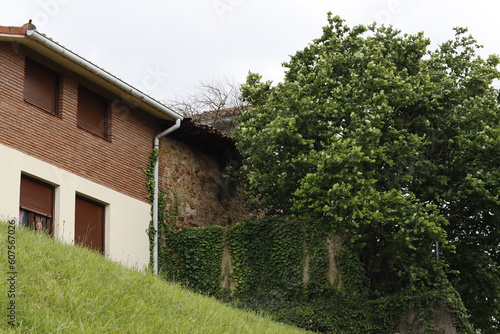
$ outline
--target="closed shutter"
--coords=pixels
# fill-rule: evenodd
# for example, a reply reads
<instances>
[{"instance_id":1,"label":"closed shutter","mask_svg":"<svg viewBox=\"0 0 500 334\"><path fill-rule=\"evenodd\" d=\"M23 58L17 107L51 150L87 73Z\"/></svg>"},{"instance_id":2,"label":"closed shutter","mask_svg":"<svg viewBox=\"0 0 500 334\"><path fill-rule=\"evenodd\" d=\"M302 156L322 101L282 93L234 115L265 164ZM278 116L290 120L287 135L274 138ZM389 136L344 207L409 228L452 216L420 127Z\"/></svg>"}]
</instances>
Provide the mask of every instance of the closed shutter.
<instances>
[{"instance_id":1,"label":"closed shutter","mask_svg":"<svg viewBox=\"0 0 500 334\"><path fill-rule=\"evenodd\" d=\"M41 215L51 217L53 216L54 198L54 187L24 176L21 177L20 202L21 208Z\"/></svg>"},{"instance_id":2,"label":"closed shutter","mask_svg":"<svg viewBox=\"0 0 500 334\"><path fill-rule=\"evenodd\" d=\"M26 59L25 72L24 99L29 102L53 114L57 114L58 101L59 79L58 73L28 58Z\"/></svg>"},{"instance_id":3,"label":"closed shutter","mask_svg":"<svg viewBox=\"0 0 500 334\"><path fill-rule=\"evenodd\" d=\"M95 93L85 88L80 86L78 93L78 126L83 128L102 137L107 137L107 128L108 124L107 115L107 103L106 99Z\"/></svg>"},{"instance_id":4,"label":"closed shutter","mask_svg":"<svg viewBox=\"0 0 500 334\"><path fill-rule=\"evenodd\" d=\"M75 242L102 253L104 252L104 206L100 204L79 196L77 196L75 206Z\"/></svg>"}]
</instances>

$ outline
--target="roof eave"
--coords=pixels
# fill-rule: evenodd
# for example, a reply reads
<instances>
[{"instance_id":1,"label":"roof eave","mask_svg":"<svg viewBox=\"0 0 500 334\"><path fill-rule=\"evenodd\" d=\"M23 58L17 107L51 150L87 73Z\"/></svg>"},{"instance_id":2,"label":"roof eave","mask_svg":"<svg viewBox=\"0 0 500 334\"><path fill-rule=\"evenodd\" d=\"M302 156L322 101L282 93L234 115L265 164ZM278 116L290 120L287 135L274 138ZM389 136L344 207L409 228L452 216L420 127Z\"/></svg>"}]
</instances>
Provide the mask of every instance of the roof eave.
<instances>
[{"instance_id":1,"label":"roof eave","mask_svg":"<svg viewBox=\"0 0 500 334\"><path fill-rule=\"evenodd\" d=\"M69 50L34 30L27 30L25 34L19 33L0 33L0 41L22 44L52 60L66 68L74 72L91 81L153 115L161 119L170 120L182 119L183 117L151 97L95 65L73 52Z\"/></svg>"}]
</instances>

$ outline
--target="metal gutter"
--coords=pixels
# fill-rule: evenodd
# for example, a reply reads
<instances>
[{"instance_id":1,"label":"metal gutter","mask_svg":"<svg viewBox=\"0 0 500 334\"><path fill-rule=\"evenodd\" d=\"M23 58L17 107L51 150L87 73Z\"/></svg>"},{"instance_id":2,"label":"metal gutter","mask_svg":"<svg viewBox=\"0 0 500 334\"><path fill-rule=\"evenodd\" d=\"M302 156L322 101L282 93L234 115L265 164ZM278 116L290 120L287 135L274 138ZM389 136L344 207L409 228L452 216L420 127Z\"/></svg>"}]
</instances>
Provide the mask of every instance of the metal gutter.
<instances>
[{"instance_id":1,"label":"metal gutter","mask_svg":"<svg viewBox=\"0 0 500 334\"><path fill-rule=\"evenodd\" d=\"M26 35L32 40L40 44L61 56L67 59L96 76L102 79L112 85L118 88L125 93L159 111L170 119L173 120L182 119L183 117L164 105L149 96L95 65L73 52L63 47L57 43L46 37L35 30L27 30Z\"/></svg>"}]
</instances>

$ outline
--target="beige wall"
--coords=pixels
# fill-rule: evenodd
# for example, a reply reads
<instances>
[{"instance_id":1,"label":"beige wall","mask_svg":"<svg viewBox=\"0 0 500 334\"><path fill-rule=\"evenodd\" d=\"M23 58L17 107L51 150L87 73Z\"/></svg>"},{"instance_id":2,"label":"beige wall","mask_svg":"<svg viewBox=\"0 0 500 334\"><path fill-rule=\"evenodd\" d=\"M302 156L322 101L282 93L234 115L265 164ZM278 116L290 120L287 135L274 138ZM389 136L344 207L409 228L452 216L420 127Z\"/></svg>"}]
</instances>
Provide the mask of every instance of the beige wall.
<instances>
[{"instance_id":1,"label":"beige wall","mask_svg":"<svg viewBox=\"0 0 500 334\"><path fill-rule=\"evenodd\" d=\"M149 240L146 232L150 219L150 208L149 204L103 186L3 145L0 145L0 219L19 218L20 179L22 173L33 176L55 186L54 231L54 237L66 243L72 244L74 239L75 196L77 193L88 197L106 205L105 216L105 254L108 258L121 263L131 268L142 269L148 265L149 257Z\"/></svg>"}]
</instances>

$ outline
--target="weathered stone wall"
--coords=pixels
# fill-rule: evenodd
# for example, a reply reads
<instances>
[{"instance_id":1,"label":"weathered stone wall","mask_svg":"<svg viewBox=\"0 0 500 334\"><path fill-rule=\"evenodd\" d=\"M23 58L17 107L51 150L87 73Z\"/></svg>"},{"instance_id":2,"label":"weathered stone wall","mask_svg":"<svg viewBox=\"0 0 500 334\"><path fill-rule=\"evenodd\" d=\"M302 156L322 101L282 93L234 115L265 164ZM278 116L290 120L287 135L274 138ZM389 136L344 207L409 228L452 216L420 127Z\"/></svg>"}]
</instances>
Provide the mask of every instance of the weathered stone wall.
<instances>
[{"instance_id":1,"label":"weathered stone wall","mask_svg":"<svg viewBox=\"0 0 500 334\"><path fill-rule=\"evenodd\" d=\"M162 181L160 185L166 190L169 201L167 210L171 210L174 202L174 193L177 197L179 207L177 227L187 226L191 227L195 226L218 225L223 226L254 217L243 208L243 197L237 193L233 186L222 175L223 167L220 157L215 154L193 147L170 137L166 137L162 139L160 151L160 163L164 168Z\"/></svg>"},{"instance_id":2,"label":"weathered stone wall","mask_svg":"<svg viewBox=\"0 0 500 334\"><path fill-rule=\"evenodd\" d=\"M395 334L405 334L409 333L414 334L423 334L431 332L437 334L456 334L457 330L454 324L451 313L445 309L443 305L436 303L433 308L433 311L430 319L425 319L425 321L417 317L414 311L411 310L407 312L404 320L400 323L395 332ZM429 325L431 325L433 329L428 329Z\"/></svg>"}]
</instances>

